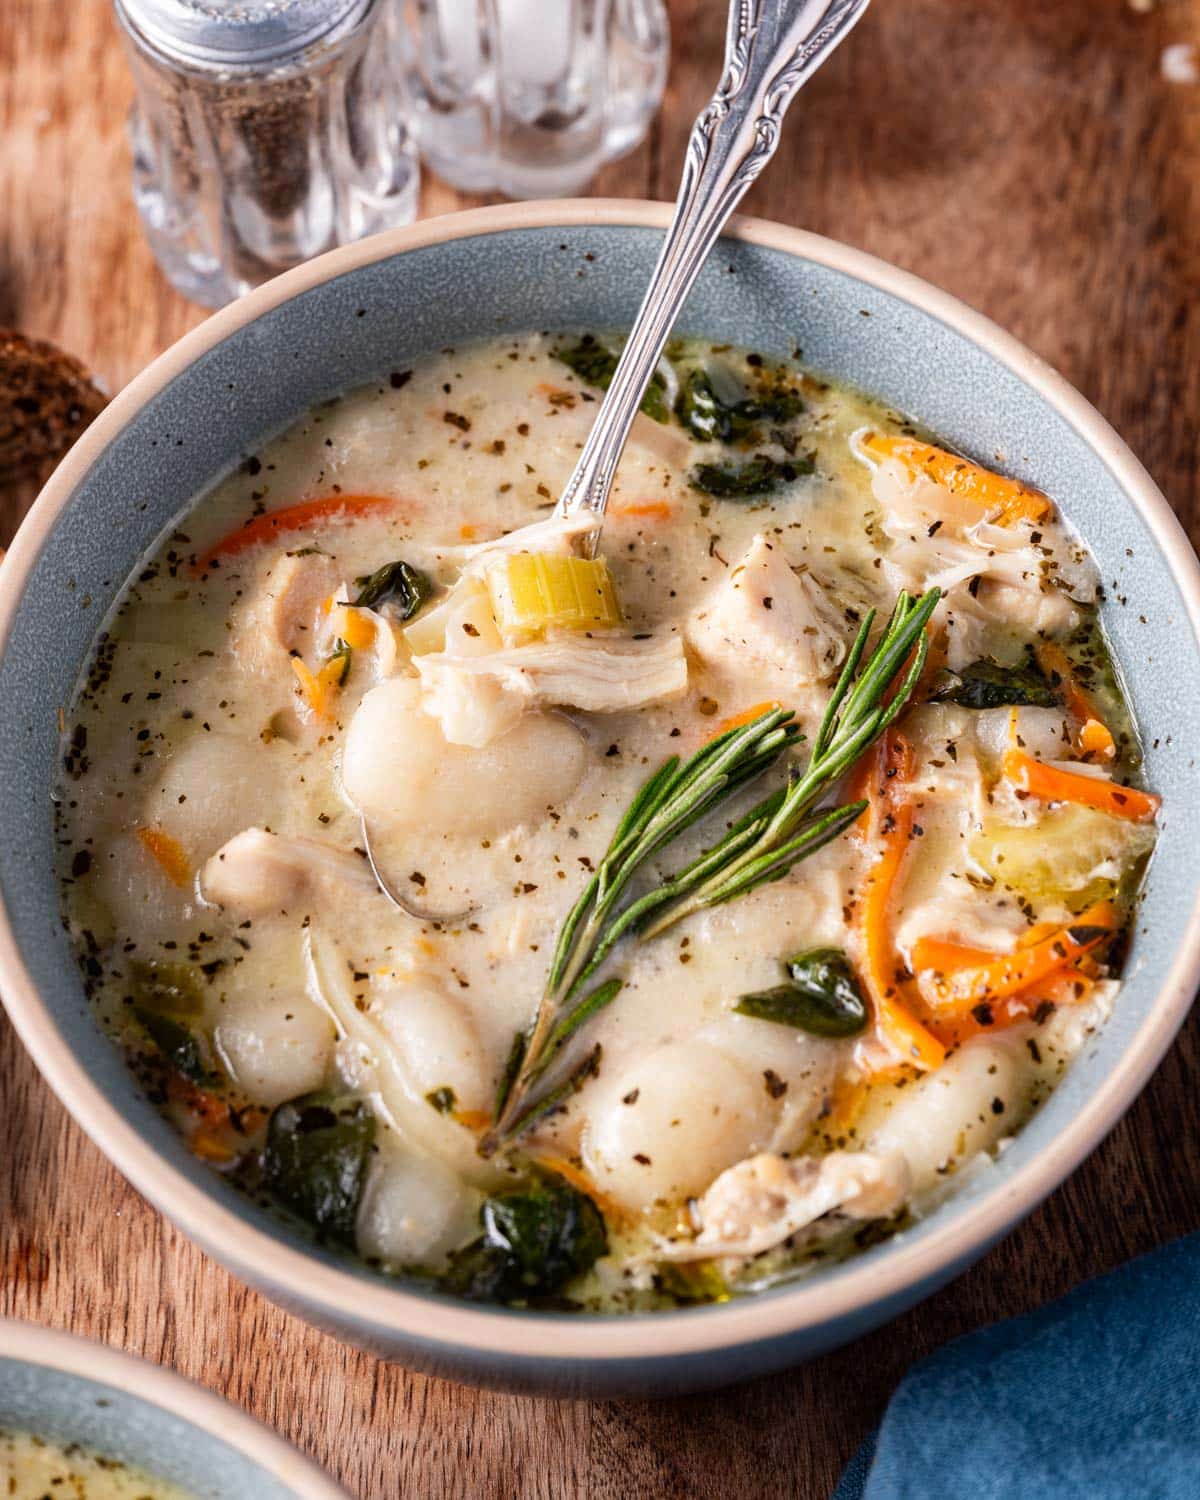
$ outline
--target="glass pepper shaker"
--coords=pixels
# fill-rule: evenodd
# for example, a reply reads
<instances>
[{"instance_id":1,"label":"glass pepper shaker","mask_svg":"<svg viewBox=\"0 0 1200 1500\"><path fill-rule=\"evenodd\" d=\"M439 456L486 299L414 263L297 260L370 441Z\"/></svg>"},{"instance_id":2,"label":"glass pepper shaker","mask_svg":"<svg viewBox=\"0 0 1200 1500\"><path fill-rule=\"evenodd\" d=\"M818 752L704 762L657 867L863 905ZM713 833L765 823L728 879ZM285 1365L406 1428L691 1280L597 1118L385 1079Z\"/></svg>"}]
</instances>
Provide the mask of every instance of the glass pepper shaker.
<instances>
[{"instance_id":1,"label":"glass pepper shaker","mask_svg":"<svg viewBox=\"0 0 1200 1500\"><path fill-rule=\"evenodd\" d=\"M401 41L414 133L426 163L453 186L470 191L497 190L515 199L578 193L603 163L629 151L641 141L663 96L669 51L669 25L663 0L393 0L405 13Z\"/></svg>"},{"instance_id":2,"label":"glass pepper shaker","mask_svg":"<svg viewBox=\"0 0 1200 1500\"><path fill-rule=\"evenodd\" d=\"M406 125L401 73L396 65L395 10L389 0L114 0L137 87L130 125L135 200L154 253L169 279L186 296L210 306L219 306L279 272L338 245L415 218L420 171Z\"/></svg>"}]
</instances>

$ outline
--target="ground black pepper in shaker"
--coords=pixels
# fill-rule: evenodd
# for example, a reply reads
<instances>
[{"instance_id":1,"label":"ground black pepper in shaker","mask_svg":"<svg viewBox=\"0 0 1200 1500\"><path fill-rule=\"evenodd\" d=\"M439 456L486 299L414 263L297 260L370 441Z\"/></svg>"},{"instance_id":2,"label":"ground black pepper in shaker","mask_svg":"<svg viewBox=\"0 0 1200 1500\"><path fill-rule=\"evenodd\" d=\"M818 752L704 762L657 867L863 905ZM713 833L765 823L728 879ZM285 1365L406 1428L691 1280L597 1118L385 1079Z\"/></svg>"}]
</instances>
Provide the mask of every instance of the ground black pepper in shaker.
<instances>
[{"instance_id":1,"label":"ground black pepper in shaker","mask_svg":"<svg viewBox=\"0 0 1200 1500\"><path fill-rule=\"evenodd\" d=\"M218 306L280 271L345 242L414 219L419 171L408 134L393 11L389 0L115 0L138 93L131 117L134 193L148 238L165 273L186 296Z\"/></svg>"}]
</instances>

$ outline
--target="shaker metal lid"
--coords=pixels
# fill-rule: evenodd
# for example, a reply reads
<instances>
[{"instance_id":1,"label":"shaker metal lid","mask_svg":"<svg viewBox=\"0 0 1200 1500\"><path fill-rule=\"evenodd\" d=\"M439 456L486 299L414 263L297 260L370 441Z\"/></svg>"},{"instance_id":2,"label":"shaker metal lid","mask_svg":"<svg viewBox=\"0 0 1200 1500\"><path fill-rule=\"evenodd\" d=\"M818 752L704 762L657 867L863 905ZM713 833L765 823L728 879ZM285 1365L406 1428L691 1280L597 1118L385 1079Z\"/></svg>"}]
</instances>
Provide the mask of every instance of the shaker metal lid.
<instances>
[{"instance_id":1,"label":"shaker metal lid","mask_svg":"<svg viewBox=\"0 0 1200 1500\"><path fill-rule=\"evenodd\" d=\"M116 0L118 13L133 31L170 59L235 67L268 63L282 59L350 27L370 9L376 0Z\"/></svg>"}]
</instances>

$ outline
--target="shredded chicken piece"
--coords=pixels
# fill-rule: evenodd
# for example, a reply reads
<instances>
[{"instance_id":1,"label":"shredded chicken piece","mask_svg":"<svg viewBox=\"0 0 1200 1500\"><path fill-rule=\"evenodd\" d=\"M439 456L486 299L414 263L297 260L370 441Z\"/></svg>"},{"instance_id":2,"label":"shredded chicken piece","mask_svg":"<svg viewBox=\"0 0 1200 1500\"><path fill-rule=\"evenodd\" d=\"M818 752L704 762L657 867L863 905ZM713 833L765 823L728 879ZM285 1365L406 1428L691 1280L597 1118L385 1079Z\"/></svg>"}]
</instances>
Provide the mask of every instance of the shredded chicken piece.
<instances>
[{"instance_id":1,"label":"shredded chicken piece","mask_svg":"<svg viewBox=\"0 0 1200 1500\"><path fill-rule=\"evenodd\" d=\"M809 573L792 569L780 547L759 534L688 626L688 639L704 659L726 667L745 663L774 672L790 688L806 686L831 679L844 658L846 622L842 611L831 601L822 585Z\"/></svg>"},{"instance_id":2,"label":"shredded chicken piece","mask_svg":"<svg viewBox=\"0 0 1200 1500\"><path fill-rule=\"evenodd\" d=\"M290 691L292 678L287 658L293 653L311 657L324 621L323 605L340 590L342 580L334 559L319 553L293 554L283 553L270 565L259 587L244 606L233 633L234 656L243 667L268 675L278 675Z\"/></svg>"},{"instance_id":3,"label":"shredded chicken piece","mask_svg":"<svg viewBox=\"0 0 1200 1500\"><path fill-rule=\"evenodd\" d=\"M542 642L471 656L437 652L413 659L423 686L423 710L437 719L448 742L480 748L510 729L526 708L537 705L561 705L596 713L620 712L682 694L687 686L687 665L682 641L677 635L643 641L617 636L586 636Z\"/></svg>"},{"instance_id":4,"label":"shredded chicken piece","mask_svg":"<svg viewBox=\"0 0 1200 1500\"><path fill-rule=\"evenodd\" d=\"M1001 526L973 516L974 508L922 474L913 478L895 460L886 460L874 469L871 489L882 510L882 528L894 545L884 556L884 571L891 585L917 594L937 585L947 597L943 609L952 614L956 628L949 632L949 665L955 669L978 656L980 645L997 622L1017 624L1046 637L1067 634L1079 621L1076 605L1094 602L1099 578L1092 558L1057 520Z\"/></svg>"},{"instance_id":5,"label":"shredded chicken piece","mask_svg":"<svg viewBox=\"0 0 1200 1500\"><path fill-rule=\"evenodd\" d=\"M774 1248L818 1219L835 1211L855 1220L887 1218L901 1206L909 1192L910 1176L904 1156L898 1152L886 1154L834 1152L822 1157L786 1158L766 1152L746 1159L719 1175L693 1210L701 1228L693 1241L663 1242L657 1252L660 1259L682 1261L728 1257L750 1258Z\"/></svg>"},{"instance_id":6,"label":"shredded chicken piece","mask_svg":"<svg viewBox=\"0 0 1200 1500\"><path fill-rule=\"evenodd\" d=\"M285 909L308 893L317 882L331 879L364 891L376 892L376 882L366 862L358 855L309 838L281 836L253 826L236 835L205 863L201 878L201 890L206 901L224 907L231 907L254 917Z\"/></svg>"},{"instance_id":7,"label":"shredded chicken piece","mask_svg":"<svg viewBox=\"0 0 1200 1500\"><path fill-rule=\"evenodd\" d=\"M554 514L543 520L531 523L493 539L464 548L461 553L465 561L464 573L475 573L490 559L499 554L522 551L539 552L571 552L575 539L595 529L595 521L589 512L578 511L568 517L560 517Z\"/></svg>"}]
</instances>

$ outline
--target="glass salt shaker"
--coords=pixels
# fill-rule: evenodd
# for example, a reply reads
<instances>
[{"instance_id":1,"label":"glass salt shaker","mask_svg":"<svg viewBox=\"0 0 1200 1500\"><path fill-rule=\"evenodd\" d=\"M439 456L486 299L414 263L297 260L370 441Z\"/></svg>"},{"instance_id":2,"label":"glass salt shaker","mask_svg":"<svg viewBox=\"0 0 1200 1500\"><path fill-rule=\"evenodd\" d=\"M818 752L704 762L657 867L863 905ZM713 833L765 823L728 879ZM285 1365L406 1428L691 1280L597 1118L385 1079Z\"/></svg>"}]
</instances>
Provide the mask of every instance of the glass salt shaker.
<instances>
[{"instance_id":1,"label":"glass salt shaker","mask_svg":"<svg viewBox=\"0 0 1200 1500\"><path fill-rule=\"evenodd\" d=\"M114 0L137 87L130 125L135 200L154 253L169 279L186 296L210 306L219 306L279 272L340 244L415 218L420 170L407 130L395 39L396 14L391 0Z\"/></svg>"},{"instance_id":2,"label":"glass salt shaker","mask_svg":"<svg viewBox=\"0 0 1200 1500\"><path fill-rule=\"evenodd\" d=\"M469 191L498 190L513 198L568 195L582 190L601 164L631 150L643 137L663 95L669 50L669 29L664 0L396 0L406 20L400 38L415 137L426 163L451 185Z\"/></svg>"}]
</instances>

